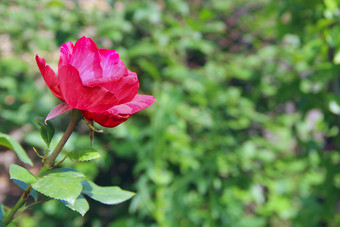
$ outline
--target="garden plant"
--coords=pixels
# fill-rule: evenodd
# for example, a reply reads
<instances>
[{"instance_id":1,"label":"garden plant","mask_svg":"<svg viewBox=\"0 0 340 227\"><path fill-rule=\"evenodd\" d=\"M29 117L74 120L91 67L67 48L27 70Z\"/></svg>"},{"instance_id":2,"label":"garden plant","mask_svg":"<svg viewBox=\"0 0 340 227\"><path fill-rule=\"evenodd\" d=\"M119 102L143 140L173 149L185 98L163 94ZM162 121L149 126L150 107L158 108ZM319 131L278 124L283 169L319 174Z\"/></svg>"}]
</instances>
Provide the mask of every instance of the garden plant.
<instances>
[{"instance_id":1,"label":"garden plant","mask_svg":"<svg viewBox=\"0 0 340 227\"><path fill-rule=\"evenodd\" d=\"M137 94L139 83L136 73L130 71L120 59L116 50L98 49L96 45L90 38L83 37L74 44L70 41L61 46L58 68L58 77L43 58L36 57L37 64L44 79L51 91L62 103L54 107L43 122L37 122L40 126L41 136L46 144L46 151L40 152L35 149L36 153L41 159L41 167L36 177L28 170L16 164L12 164L9 171L11 179L24 190L22 195L13 208L3 208L0 203L0 226L8 225L16 215L30 206L56 199L71 209L83 215L88 211L89 205L84 195L105 204L113 205L124 201L132 197L134 193L122 190L118 187L102 187L87 179L83 173L70 168L57 168L67 158L75 162L92 160L100 157L99 153L91 147L69 152L61 161L55 162L79 120L84 119L89 128L89 146L92 142L95 132L101 132L95 129L94 122L106 127L114 127L125 121L133 114L151 105L155 100L153 96ZM50 152L50 144L54 134L54 129L47 121L71 110L71 117L68 127L51 154ZM0 138L0 144L16 152L22 162L32 165L32 162L21 145L8 135L1 133ZM35 202L28 205L25 204L29 196L33 197ZM39 199L39 193L49 198Z\"/></svg>"},{"instance_id":2,"label":"garden plant","mask_svg":"<svg viewBox=\"0 0 340 227\"><path fill-rule=\"evenodd\" d=\"M340 139L340 0L189 0L0 0L0 130L5 146L0 145L0 202L6 217L17 203L28 185L33 185L30 195L8 227L33 227L102 227L173 227L198 227L329 226L340 226ZM87 40L90 37L100 49L116 50L127 68L138 75L139 83L138 95L129 97L138 102L118 109L114 98L104 104L105 110L89 104L91 97L106 101L106 94L97 91L96 96L75 98L62 77L83 72L84 67L73 62L69 45ZM72 202L54 198L35 189L44 174L66 168L68 174L84 174L78 178L78 190L91 207L84 216L71 210ZM134 196L124 202L111 206L92 199L85 189L93 183L99 187L119 186L123 190L134 192ZM71 89L83 92L88 89L107 90L106 80L90 76L80 79L85 89L73 80ZM72 117L77 115L79 120L67 142L53 163L51 158ZM152 102L139 100L141 94L152 94L158 101L113 128L108 127L122 121L137 108L145 107ZM10 138L18 142L32 161L33 166L20 154L14 153L18 146ZM73 161L82 153L87 157L102 156L88 161ZM30 175L28 184L15 178L20 174ZM72 67L58 66L61 55L66 57L61 63L69 62ZM48 143L54 124L54 135L48 146L41 137L39 130ZM117 60L115 52L108 52L110 58ZM105 104L114 106L113 111L107 111ZM129 78L133 84L134 74L128 71ZM28 169L32 174L17 166ZM106 51L98 49L101 55Z\"/></svg>"}]
</instances>

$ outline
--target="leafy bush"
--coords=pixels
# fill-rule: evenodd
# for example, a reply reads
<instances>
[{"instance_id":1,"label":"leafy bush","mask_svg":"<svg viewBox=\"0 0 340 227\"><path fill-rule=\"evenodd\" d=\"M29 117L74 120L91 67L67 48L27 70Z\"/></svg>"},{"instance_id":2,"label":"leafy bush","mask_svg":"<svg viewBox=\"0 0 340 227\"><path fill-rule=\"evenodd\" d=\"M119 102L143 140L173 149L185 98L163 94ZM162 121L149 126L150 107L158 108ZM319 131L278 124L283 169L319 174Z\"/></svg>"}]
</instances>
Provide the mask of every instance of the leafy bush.
<instances>
[{"instance_id":1,"label":"leafy bush","mask_svg":"<svg viewBox=\"0 0 340 227\"><path fill-rule=\"evenodd\" d=\"M141 91L155 95L157 101L151 108L133 117L123 124L103 134L97 134L94 146L111 151L101 153L104 158L93 163L85 163L80 168L90 174L97 183L103 185L117 184L138 193L131 203L115 207L92 208L85 220L54 203L46 203L16 222L21 226L83 226L292 226L340 225L338 207L340 191L338 140L340 105L338 76L340 59L339 24L338 17L340 4L335 0L315 1L223 1L219 0L201 1L166 0L162 1L74 1L44 0L38 4L34 1L1 1L0 6L0 53L0 110L1 131L8 133L14 127L23 132L23 145L30 148L39 139L32 129L32 118L37 115L45 116L57 102L43 84L34 61L34 53L41 52L57 65L58 47L63 42L87 35L106 48L118 50L125 63L142 78ZM86 129L83 134L74 135L70 146L80 147L87 142ZM54 121L60 131L64 129L63 116ZM101 178L101 173L110 173L111 178Z\"/></svg>"}]
</instances>

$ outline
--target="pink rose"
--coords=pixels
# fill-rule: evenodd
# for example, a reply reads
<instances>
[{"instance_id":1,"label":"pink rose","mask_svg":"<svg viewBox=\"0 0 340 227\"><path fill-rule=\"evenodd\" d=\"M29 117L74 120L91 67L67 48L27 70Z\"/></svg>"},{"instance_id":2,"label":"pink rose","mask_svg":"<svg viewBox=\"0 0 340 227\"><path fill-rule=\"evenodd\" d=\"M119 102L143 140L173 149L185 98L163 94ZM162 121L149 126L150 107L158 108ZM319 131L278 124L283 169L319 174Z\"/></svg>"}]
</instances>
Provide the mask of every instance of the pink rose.
<instances>
[{"instance_id":1,"label":"pink rose","mask_svg":"<svg viewBox=\"0 0 340 227\"><path fill-rule=\"evenodd\" d=\"M60 50L61 54L58 66L58 77L44 59L36 56L36 60L41 73L51 92L63 102L51 110L46 119L46 121L55 117L72 109L79 109L85 119L92 120L105 127L114 127L127 120L133 114L143 109L148 107L155 102L155 97L148 95L138 95L139 82L136 73L132 72L126 68L124 63L120 59L119 55L116 50L98 49L96 45L90 38L83 37L74 44L70 41L62 45Z\"/></svg>"}]
</instances>

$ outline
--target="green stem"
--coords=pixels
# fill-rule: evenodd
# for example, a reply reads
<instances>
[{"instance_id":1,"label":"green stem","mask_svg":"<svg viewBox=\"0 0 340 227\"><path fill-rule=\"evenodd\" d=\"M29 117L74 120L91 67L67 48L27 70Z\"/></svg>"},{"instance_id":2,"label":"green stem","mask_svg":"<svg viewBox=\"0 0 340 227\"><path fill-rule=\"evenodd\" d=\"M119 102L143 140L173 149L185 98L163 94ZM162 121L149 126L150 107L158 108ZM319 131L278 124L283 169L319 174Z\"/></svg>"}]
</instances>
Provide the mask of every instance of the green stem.
<instances>
[{"instance_id":1,"label":"green stem","mask_svg":"<svg viewBox=\"0 0 340 227\"><path fill-rule=\"evenodd\" d=\"M29 186L22 195L18 201L15 205L6 215L2 221L5 225L7 225L11 222L13 217L15 214L23 204L24 204L28 197L33 187Z\"/></svg>"},{"instance_id":2,"label":"green stem","mask_svg":"<svg viewBox=\"0 0 340 227\"><path fill-rule=\"evenodd\" d=\"M77 123L81 116L79 110L73 109L71 113L71 119L67 129L66 130L63 136L60 140L56 147L50 156L46 159L45 164L42 169L43 171L45 165L47 168L51 168L53 163L59 154L66 143L68 139L72 133Z\"/></svg>"},{"instance_id":3,"label":"green stem","mask_svg":"<svg viewBox=\"0 0 340 227\"><path fill-rule=\"evenodd\" d=\"M79 110L73 109L71 113L71 117L70 122L64 134L60 140L56 147L52 153L45 161L43 165L38 174L38 175L53 167L53 164L55 160L60 153L65 144L72 133L77 123L81 116ZM12 220L14 216L20 208L26 201L33 187L29 186L24 192L13 208L8 212L2 221L5 225L8 225Z\"/></svg>"},{"instance_id":4,"label":"green stem","mask_svg":"<svg viewBox=\"0 0 340 227\"><path fill-rule=\"evenodd\" d=\"M14 216L12 220L13 220L22 213L26 210L35 205L39 204L53 200L53 198L49 198L47 199L35 202L32 203L27 206L26 206L18 211L15 217Z\"/></svg>"}]
</instances>

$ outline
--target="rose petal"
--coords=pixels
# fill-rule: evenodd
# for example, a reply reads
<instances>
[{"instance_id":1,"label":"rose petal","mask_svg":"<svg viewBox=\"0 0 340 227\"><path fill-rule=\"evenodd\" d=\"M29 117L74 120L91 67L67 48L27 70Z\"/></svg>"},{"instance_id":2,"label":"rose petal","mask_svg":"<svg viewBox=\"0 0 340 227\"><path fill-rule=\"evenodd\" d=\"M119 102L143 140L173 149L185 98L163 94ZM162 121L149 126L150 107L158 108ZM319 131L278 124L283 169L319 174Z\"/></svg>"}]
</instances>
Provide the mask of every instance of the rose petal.
<instances>
[{"instance_id":1,"label":"rose petal","mask_svg":"<svg viewBox=\"0 0 340 227\"><path fill-rule=\"evenodd\" d=\"M100 58L100 62L102 70L103 70L102 77L112 77L122 76L126 74L127 70L123 62L121 61L120 60L118 52L114 50L100 49L99 50Z\"/></svg>"},{"instance_id":2,"label":"rose petal","mask_svg":"<svg viewBox=\"0 0 340 227\"><path fill-rule=\"evenodd\" d=\"M77 69L79 73L82 83L84 83L89 80L102 77L102 70L100 64L100 59L98 50L96 44L89 38L83 37L77 41L74 48L73 53L69 61L69 63Z\"/></svg>"},{"instance_id":3,"label":"rose petal","mask_svg":"<svg viewBox=\"0 0 340 227\"><path fill-rule=\"evenodd\" d=\"M108 77L96 79L87 82L85 85L91 87L98 86L103 87L113 93L118 98L119 102L119 104L128 102L132 100L136 95L138 91L139 87L139 82L137 76L137 74L128 70L127 69L127 74L123 76L119 77Z\"/></svg>"},{"instance_id":4,"label":"rose petal","mask_svg":"<svg viewBox=\"0 0 340 227\"><path fill-rule=\"evenodd\" d=\"M115 113L121 115L130 114L130 115L138 112L152 105L156 100L153 96L149 95L136 95L133 99L132 101L128 102L123 104L117 105L109 109L108 112L113 113Z\"/></svg>"},{"instance_id":5,"label":"rose petal","mask_svg":"<svg viewBox=\"0 0 340 227\"><path fill-rule=\"evenodd\" d=\"M144 109L148 107L153 104L156 100L153 96L147 95L136 95L134 99L132 101L122 104L113 107L107 111L102 113L91 112L85 111L82 112L83 116L87 119L92 120L105 127L114 127L127 120L131 115Z\"/></svg>"},{"instance_id":6,"label":"rose petal","mask_svg":"<svg viewBox=\"0 0 340 227\"><path fill-rule=\"evenodd\" d=\"M65 102L64 102L60 104L55 107L50 111L45 120L45 125L47 121L60 115L72 109L74 109L70 106Z\"/></svg>"},{"instance_id":7,"label":"rose petal","mask_svg":"<svg viewBox=\"0 0 340 227\"><path fill-rule=\"evenodd\" d=\"M37 56L36 54L36 61L40 71L46 83L53 94L62 101L64 101L63 95L62 94L60 90L59 82L58 78L55 74L55 73L48 64L47 66L44 58L39 58L38 54Z\"/></svg>"},{"instance_id":8,"label":"rose petal","mask_svg":"<svg viewBox=\"0 0 340 227\"><path fill-rule=\"evenodd\" d=\"M112 93L105 89L100 87L84 87L80 79L79 73L76 68L70 65L63 65L59 70L59 74L60 88L64 98L67 103L74 108L82 110L86 110L96 112L102 112L107 110L118 103L116 96Z\"/></svg>"},{"instance_id":9,"label":"rose petal","mask_svg":"<svg viewBox=\"0 0 340 227\"><path fill-rule=\"evenodd\" d=\"M60 58L59 62L58 67L62 67L60 66L63 65L68 64L70 60L73 53L74 46L72 42L69 41L69 42L63 44L60 49Z\"/></svg>"},{"instance_id":10,"label":"rose petal","mask_svg":"<svg viewBox=\"0 0 340 227\"><path fill-rule=\"evenodd\" d=\"M119 116L113 116L107 113L91 113L87 111L81 111L82 114L85 119L89 120L93 120L99 124L105 127L114 127L126 121L130 116L131 115Z\"/></svg>"}]
</instances>

